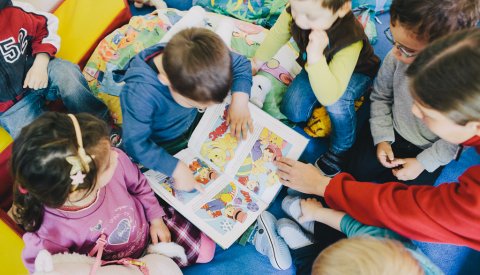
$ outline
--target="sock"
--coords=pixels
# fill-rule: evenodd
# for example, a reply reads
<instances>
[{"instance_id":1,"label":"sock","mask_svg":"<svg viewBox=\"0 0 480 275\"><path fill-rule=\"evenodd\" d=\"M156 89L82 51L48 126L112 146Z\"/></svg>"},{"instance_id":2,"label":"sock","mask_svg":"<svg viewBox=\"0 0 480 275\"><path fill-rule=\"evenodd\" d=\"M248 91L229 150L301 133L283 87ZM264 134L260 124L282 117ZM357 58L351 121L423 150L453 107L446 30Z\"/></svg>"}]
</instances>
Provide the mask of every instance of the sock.
<instances>
[{"instance_id":1,"label":"sock","mask_svg":"<svg viewBox=\"0 0 480 275\"><path fill-rule=\"evenodd\" d=\"M287 214L298 223L308 232L312 234L314 233L314 221L302 223L299 222L299 218L302 214L301 210L300 201L301 197L292 197L291 199L287 199L287 196L286 198L288 201L287 205L283 207L284 209Z\"/></svg>"}]
</instances>

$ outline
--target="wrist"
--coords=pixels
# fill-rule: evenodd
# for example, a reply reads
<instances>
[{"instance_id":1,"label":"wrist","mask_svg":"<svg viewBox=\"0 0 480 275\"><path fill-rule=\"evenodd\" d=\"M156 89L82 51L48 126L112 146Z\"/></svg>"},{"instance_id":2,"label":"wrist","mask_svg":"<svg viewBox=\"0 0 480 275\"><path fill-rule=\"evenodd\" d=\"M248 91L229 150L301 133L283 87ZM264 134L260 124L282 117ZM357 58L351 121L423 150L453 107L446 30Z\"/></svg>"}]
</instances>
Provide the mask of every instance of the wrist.
<instances>
[{"instance_id":1,"label":"wrist","mask_svg":"<svg viewBox=\"0 0 480 275\"><path fill-rule=\"evenodd\" d=\"M323 197L324 197L326 189L326 188L330 182L331 178L321 175L319 178L317 186L316 185L316 190L315 194L320 196Z\"/></svg>"},{"instance_id":2,"label":"wrist","mask_svg":"<svg viewBox=\"0 0 480 275\"><path fill-rule=\"evenodd\" d=\"M235 92L232 92L232 105L234 102L243 103L248 103L249 99L249 95L247 93L239 91Z\"/></svg>"},{"instance_id":3,"label":"wrist","mask_svg":"<svg viewBox=\"0 0 480 275\"><path fill-rule=\"evenodd\" d=\"M36 54L33 65L32 66L38 67L42 67L47 68L48 64L50 60L50 56L48 54L44 53L40 53Z\"/></svg>"}]
</instances>

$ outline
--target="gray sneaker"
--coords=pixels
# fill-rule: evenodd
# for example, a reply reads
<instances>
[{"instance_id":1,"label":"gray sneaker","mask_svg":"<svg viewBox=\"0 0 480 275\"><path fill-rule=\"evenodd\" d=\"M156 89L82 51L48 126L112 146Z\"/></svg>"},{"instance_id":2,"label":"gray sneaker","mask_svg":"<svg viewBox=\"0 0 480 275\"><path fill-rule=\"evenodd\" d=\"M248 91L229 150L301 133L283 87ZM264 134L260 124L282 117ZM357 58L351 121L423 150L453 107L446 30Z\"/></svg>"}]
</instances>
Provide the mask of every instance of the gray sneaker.
<instances>
[{"instance_id":1,"label":"gray sneaker","mask_svg":"<svg viewBox=\"0 0 480 275\"><path fill-rule=\"evenodd\" d=\"M288 246L282 238L278 234L276 230L275 225L277 220L270 212L264 211L257 219L258 226L258 230L256 234L253 242L257 251L264 255L268 256L269 260L273 267L280 270L284 270L288 269L292 265L292 261Z\"/></svg>"}]
</instances>

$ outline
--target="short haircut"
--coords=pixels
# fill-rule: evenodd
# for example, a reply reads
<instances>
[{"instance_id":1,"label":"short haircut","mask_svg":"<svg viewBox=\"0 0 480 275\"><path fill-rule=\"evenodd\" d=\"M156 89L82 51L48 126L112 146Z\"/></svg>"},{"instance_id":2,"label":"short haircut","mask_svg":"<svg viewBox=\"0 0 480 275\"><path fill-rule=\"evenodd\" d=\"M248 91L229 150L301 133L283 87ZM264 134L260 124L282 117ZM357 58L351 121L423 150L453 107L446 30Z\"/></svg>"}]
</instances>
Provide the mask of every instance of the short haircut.
<instances>
[{"instance_id":1,"label":"short haircut","mask_svg":"<svg viewBox=\"0 0 480 275\"><path fill-rule=\"evenodd\" d=\"M475 0L444 0L440 1L436 0L393 0L392 4L390 8L391 24L395 26L398 23L403 27L411 31L421 40L430 42L444 35L463 29L475 26L478 21L480 16L479 1Z\"/></svg>"},{"instance_id":2,"label":"short haircut","mask_svg":"<svg viewBox=\"0 0 480 275\"><path fill-rule=\"evenodd\" d=\"M223 102L231 87L232 80L231 59L229 49L220 37L212 31L204 28L188 28L177 33L167 44L164 50L162 61L162 65L172 87L175 91L188 98L198 102L206 103L213 102L218 103Z\"/></svg>"},{"instance_id":3,"label":"short haircut","mask_svg":"<svg viewBox=\"0 0 480 275\"><path fill-rule=\"evenodd\" d=\"M381 275L396 274L407 274L411 275L424 274L423 270L416 259L412 255L400 242L388 239L378 239L368 236L361 236L341 240L330 246L321 252L314 262L312 269L312 275L338 275L351 274L364 275L377 274Z\"/></svg>"}]
</instances>

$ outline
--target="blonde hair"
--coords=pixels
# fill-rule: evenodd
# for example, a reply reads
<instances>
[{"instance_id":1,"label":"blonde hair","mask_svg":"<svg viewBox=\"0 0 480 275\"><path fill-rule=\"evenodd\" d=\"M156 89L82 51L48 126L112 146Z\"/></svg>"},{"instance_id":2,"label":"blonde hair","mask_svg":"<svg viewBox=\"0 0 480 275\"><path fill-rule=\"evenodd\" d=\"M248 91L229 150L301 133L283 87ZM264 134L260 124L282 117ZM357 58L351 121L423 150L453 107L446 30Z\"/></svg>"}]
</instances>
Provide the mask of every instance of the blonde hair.
<instances>
[{"instance_id":1,"label":"blonde hair","mask_svg":"<svg viewBox=\"0 0 480 275\"><path fill-rule=\"evenodd\" d=\"M405 248L400 242L389 239L377 239L367 236L363 236L340 240L324 250L316 259L312 268L312 274L317 275L344 275L348 274L365 275L410 274L408 275L424 274L423 270L416 259Z\"/></svg>"}]
</instances>

